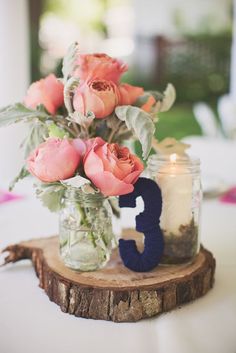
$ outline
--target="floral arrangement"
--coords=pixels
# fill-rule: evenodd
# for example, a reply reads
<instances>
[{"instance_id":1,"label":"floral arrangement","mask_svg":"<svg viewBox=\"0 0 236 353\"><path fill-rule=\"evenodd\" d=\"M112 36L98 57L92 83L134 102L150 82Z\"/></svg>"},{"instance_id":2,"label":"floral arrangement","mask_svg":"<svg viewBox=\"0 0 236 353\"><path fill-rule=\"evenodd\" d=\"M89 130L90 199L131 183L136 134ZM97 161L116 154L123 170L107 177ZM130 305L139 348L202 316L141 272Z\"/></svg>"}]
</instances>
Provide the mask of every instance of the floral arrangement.
<instances>
[{"instance_id":1,"label":"floral arrangement","mask_svg":"<svg viewBox=\"0 0 236 353\"><path fill-rule=\"evenodd\" d=\"M144 92L143 88L120 82L121 77L128 69L126 64L105 54L92 54L84 55L80 54L78 44L74 43L70 46L64 59L62 69L63 77L58 79L52 74L30 86L23 102L0 109L0 127L19 122L27 122L29 126L29 133L22 145L25 151L25 163L19 174L11 184L11 190L17 181L31 174L38 180L36 192L48 208L54 211L60 209L61 199L66 189L70 187L81 188L84 192L91 193L100 192L106 196L123 195L133 191L133 186L144 169L143 164L139 158L130 152L129 148L121 146L124 141L132 137L137 139L141 142L144 160L148 157L152 144L157 114L169 109L175 100L175 91L172 85L168 85L164 93L154 91L150 92Z\"/></svg>"}]
</instances>

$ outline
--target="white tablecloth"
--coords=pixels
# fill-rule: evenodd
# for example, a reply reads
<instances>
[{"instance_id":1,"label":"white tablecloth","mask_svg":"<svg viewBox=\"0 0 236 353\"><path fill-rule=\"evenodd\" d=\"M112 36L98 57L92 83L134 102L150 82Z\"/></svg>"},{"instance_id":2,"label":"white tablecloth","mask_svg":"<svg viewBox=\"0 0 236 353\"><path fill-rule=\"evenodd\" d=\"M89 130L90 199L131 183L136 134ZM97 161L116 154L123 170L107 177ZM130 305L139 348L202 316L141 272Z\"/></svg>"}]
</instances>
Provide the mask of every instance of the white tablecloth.
<instances>
[{"instance_id":1,"label":"white tablecloth","mask_svg":"<svg viewBox=\"0 0 236 353\"><path fill-rule=\"evenodd\" d=\"M213 252L217 262L215 286L208 294L192 303L158 317L134 323L116 323L83 319L62 313L57 305L49 301L43 290L38 287L38 280L29 261L25 261L0 269L0 353L72 353L76 352L85 353L122 353L222 353L236 353L236 205L225 205L216 200L209 200L203 202L202 217L202 244ZM0 206L0 247L25 239L42 236L48 236L57 232L57 216L48 212L33 195L29 182L24 182L18 186L18 192L24 193L25 199ZM217 150L209 142L195 141L195 154L202 155L204 161L209 150L214 150L215 155L208 158L215 169L210 168L214 173L219 166L220 176L231 182L236 181L236 145L232 143L230 149L222 142L223 150L219 158ZM227 171L222 173L222 164Z\"/></svg>"}]
</instances>

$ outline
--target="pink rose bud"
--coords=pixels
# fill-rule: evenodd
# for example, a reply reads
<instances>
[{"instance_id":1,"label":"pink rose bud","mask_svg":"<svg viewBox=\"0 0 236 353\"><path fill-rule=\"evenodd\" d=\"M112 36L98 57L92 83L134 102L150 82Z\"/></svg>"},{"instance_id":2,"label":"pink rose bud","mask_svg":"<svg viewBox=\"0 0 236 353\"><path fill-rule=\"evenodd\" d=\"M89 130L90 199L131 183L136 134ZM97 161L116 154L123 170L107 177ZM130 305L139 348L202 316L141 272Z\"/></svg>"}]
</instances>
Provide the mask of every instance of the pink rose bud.
<instances>
[{"instance_id":1,"label":"pink rose bud","mask_svg":"<svg viewBox=\"0 0 236 353\"><path fill-rule=\"evenodd\" d=\"M130 193L134 189L133 185L137 180L144 168L142 163L136 155L131 154L127 147L121 147L117 144L109 144L101 139L95 139L93 145L84 157L84 169L87 176L101 192L106 196L116 196Z\"/></svg>"},{"instance_id":2,"label":"pink rose bud","mask_svg":"<svg viewBox=\"0 0 236 353\"><path fill-rule=\"evenodd\" d=\"M119 105L131 105L136 101L139 96L143 95L144 91L143 88L135 86L130 85L126 83L119 85L118 88L120 94L120 98Z\"/></svg>"},{"instance_id":3,"label":"pink rose bud","mask_svg":"<svg viewBox=\"0 0 236 353\"><path fill-rule=\"evenodd\" d=\"M155 98L151 95L146 102L147 103L144 103L141 107L141 109L147 112L148 113L150 112L153 107L156 103L156 102Z\"/></svg>"},{"instance_id":4,"label":"pink rose bud","mask_svg":"<svg viewBox=\"0 0 236 353\"><path fill-rule=\"evenodd\" d=\"M122 74L128 70L128 66L121 61L113 58L103 53L99 53L96 54L79 55L77 61L78 67L74 73L74 77L75 76L80 78L81 83L91 79L103 79L108 81L112 81L117 84Z\"/></svg>"},{"instance_id":5,"label":"pink rose bud","mask_svg":"<svg viewBox=\"0 0 236 353\"><path fill-rule=\"evenodd\" d=\"M34 109L40 104L44 105L48 112L54 115L59 107L63 105L64 101L63 90L64 88L62 83L52 74L51 74L45 78L31 84L24 99L25 106Z\"/></svg>"},{"instance_id":6,"label":"pink rose bud","mask_svg":"<svg viewBox=\"0 0 236 353\"><path fill-rule=\"evenodd\" d=\"M87 112L92 111L96 118L103 118L107 116L113 112L119 101L119 93L116 85L112 81L100 80L93 80L86 82L81 86L79 86L75 92L73 100L73 105L75 110L80 112L87 115Z\"/></svg>"},{"instance_id":7,"label":"pink rose bud","mask_svg":"<svg viewBox=\"0 0 236 353\"><path fill-rule=\"evenodd\" d=\"M29 172L43 182L53 182L66 179L72 177L79 165L81 157L78 151L73 145L72 140L63 139L55 138L49 138L47 141L41 144L31 153L27 159L27 167Z\"/></svg>"}]
</instances>

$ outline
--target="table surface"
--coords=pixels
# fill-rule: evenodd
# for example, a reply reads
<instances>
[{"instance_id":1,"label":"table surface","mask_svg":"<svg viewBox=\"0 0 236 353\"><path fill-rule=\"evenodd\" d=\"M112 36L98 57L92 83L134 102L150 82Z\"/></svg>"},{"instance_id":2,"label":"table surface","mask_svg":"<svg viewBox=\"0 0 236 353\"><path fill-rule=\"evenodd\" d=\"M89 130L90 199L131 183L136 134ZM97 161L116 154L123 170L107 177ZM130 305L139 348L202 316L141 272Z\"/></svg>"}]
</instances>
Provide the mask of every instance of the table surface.
<instances>
[{"instance_id":1,"label":"table surface","mask_svg":"<svg viewBox=\"0 0 236 353\"><path fill-rule=\"evenodd\" d=\"M217 262L215 287L205 296L181 308L154 318L134 323L116 323L83 319L62 313L57 305L50 302L43 290L38 287L38 280L29 261L25 261L0 269L0 353L49 353L53 352L62 353L84 352L111 353L119 352L140 353L236 353L236 234L236 205L220 203L217 199L203 201L202 211L201 236L203 245L213 252ZM33 195L32 185L29 180L18 184L17 191L24 195L24 199L0 205L0 247L26 239L56 234L58 225L57 215L48 212ZM203 171L212 173L223 178L229 184L236 183L236 143L210 141L202 139L188 139L193 143L195 155L200 156L203 162ZM122 213L123 223L127 226L133 226L132 218L135 212L127 209Z\"/></svg>"}]
</instances>

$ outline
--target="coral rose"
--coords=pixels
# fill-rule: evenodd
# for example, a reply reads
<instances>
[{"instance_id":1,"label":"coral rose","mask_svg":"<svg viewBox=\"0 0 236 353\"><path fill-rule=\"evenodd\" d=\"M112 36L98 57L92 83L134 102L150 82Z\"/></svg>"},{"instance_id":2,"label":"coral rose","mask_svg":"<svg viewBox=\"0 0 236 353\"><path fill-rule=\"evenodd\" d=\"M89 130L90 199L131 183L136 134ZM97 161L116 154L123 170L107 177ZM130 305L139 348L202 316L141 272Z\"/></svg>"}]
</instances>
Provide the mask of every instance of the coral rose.
<instances>
[{"instance_id":1,"label":"coral rose","mask_svg":"<svg viewBox=\"0 0 236 353\"><path fill-rule=\"evenodd\" d=\"M73 105L75 110L85 114L90 111L92 111L96 118L103 118L107 116L113 112L119 101L119 93L116 85L112 81L100 80L93 80L86 82L81 86L79 86L75 92L73 100Z\"/></svg>"},{"instance_id":2,"label":"coral rose","mask_svg":"<svg viewBox=\"0 0 236 353\"><path fill-rule=\"evenodd\" d=\"M92 146L85 156L84 159L84 170L86 175L105 196L115 196L127 194L133 191L133 185L137 180L144 168L142 163L136 155L132 155L127 147L121 147L117 144L109 144L101 139L94 139Z\"/></svg>"},{"instance_id":3,"label":"coral rose","mask_svg":"<svg viewBox=\"0 0 236 353\"><path fill-rule=\"evenodd\" d=\"M140 96L144 93L144 91L142 87L133 86L126 83L119 85L118 88L120 94L120 98L119 105L132 105L137 99Z\"/></svg>"},{"instance_id":4,"label":"coral rose","mask_svg":"<svg viewBox=\"0 0 236 353\"><path fill-rule=\"evenodd\" d=\"M104 79L110 81L112 81L117 84L122 74L128 70L128 66L121 61L113 58L103 53L94 54L80 55L79 54L77 62L78 66L73 75L80 78L81 83L85 81L92 79L90 78L97 79Z\"/></svg>"},{"instance_id":5,"label":"coral rose","mask_svg":"<svg viewBox=\"0 0 236 353\"><path fill-rule=\"evenodd\" d=\"M44 105L48 112L54 115L59 107L63 105L64 100L63 93L63 84L59 81L57 79L54 74L51 74L45 78L31 84L24 99L24 103L26 107L32 108L34 109L40 104Z\"/></svg>"},{"instance_id":6,"label":"coral rose","mask_svg":"<svg viewBox=\"0 0 236 353\"><path fill-rule=\"evenodd\" d=\"M47 141L41 144L31 153L27 159L27 167L29 172L43 182L53 182L69 178L73 176L79 164L81 157L77 149L73 145L71 140L55 138L49 138Z\"/></svg>"}]
</instances>

